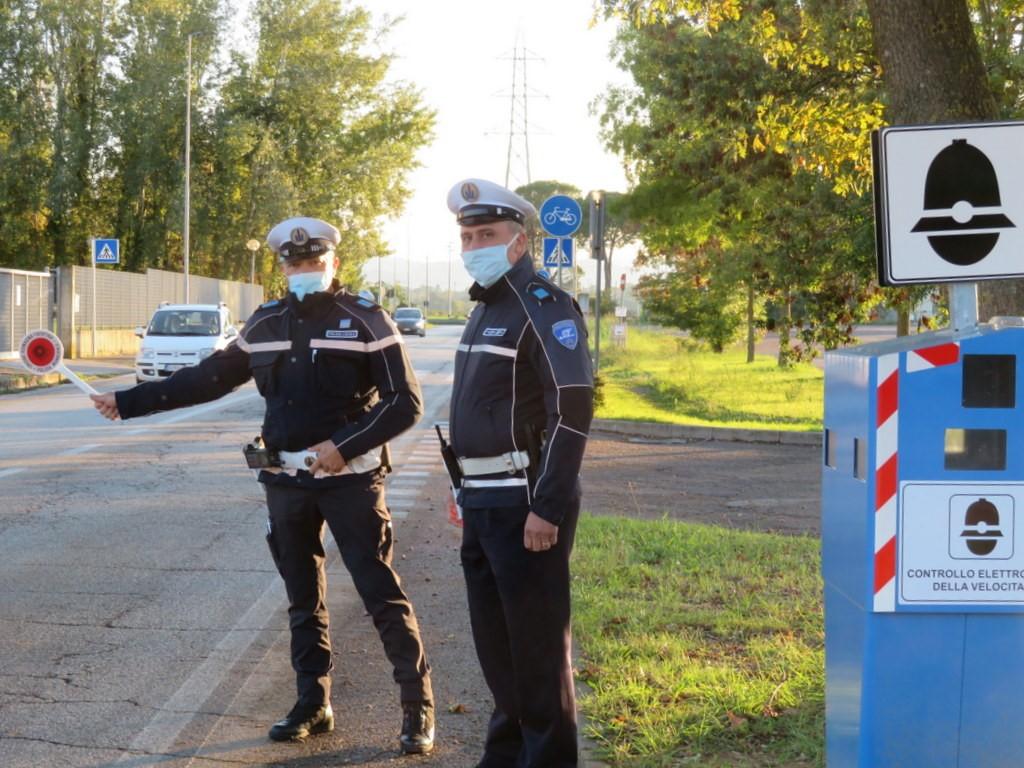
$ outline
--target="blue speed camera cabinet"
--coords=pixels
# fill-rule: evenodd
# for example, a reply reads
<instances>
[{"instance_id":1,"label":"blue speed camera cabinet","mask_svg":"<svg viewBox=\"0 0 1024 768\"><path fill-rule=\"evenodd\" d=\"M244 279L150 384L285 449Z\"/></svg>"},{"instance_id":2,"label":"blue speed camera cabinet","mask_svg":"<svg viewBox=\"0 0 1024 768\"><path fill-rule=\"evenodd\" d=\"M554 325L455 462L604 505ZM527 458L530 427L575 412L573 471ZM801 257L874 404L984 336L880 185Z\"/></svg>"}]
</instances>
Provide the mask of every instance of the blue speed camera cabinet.
<instances>
[{"instance_id":1,"label":"blue speed camera cabinet","mask_svg":"<svg viewBox=\"0 0 1024 768\"><path fill-rule=\"evenodd\" d=\"M822 502L822 556L825 598L827 765L832 768L1018 768L1024 765L1024 420L1020 411L1024 328L1021 318L998 319L960 331L942 330L826 353Z\"/></svg>"}]
</instances>

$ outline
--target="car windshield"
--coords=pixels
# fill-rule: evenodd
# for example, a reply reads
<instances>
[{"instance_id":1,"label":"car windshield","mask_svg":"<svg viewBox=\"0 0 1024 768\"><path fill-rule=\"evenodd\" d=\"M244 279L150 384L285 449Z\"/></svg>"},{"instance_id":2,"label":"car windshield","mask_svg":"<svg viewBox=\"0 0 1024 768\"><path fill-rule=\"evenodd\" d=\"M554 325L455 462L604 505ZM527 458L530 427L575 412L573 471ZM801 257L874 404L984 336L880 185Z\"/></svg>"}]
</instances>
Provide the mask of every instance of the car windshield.
<instances>
[{"instance_id":1,"label":"car windshield","mask_svg":"<svg viewBox=\"0 0 1024 768\"><path fill-rule=\"evenodd\" d=\"M419 319L423 316L421 310L413 308L407 309L397 309L395 315L395 319Z\"/></svg>"},{"instance_id":2,"label":"car windshield","mask_svg":"<svg viewBox=\"0 0 1024 768\"><path fill-rule=\"evenodd\" d=\"M219 335L221 331L219 313L215 311L203 310L164 310L158 312L153 316L147 332L150 335L173 336L214 336Z\"/></svg>"}]
</instances>

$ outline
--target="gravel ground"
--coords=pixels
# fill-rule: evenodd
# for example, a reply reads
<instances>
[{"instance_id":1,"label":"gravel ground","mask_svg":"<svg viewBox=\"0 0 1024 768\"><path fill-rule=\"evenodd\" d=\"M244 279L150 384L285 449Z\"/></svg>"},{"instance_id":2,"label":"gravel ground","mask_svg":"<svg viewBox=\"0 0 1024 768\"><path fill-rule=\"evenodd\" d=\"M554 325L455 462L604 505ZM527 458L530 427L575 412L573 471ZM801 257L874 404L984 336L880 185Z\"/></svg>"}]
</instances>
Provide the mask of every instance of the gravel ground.
<instances>
[{"instance_id":1,"label":"gravel ground","mask_svg":"<svg viewBox=\"0 0 1024 768\"><path fill-rule=\"evenodd\" d=\"M591 435L582 472L584 509L595 514L610 514L644 518L667 518L764 531L818 534L820 530L820 447L812 446L747 443L709 440L658 442Z\"/></svg>"}]
</instances>

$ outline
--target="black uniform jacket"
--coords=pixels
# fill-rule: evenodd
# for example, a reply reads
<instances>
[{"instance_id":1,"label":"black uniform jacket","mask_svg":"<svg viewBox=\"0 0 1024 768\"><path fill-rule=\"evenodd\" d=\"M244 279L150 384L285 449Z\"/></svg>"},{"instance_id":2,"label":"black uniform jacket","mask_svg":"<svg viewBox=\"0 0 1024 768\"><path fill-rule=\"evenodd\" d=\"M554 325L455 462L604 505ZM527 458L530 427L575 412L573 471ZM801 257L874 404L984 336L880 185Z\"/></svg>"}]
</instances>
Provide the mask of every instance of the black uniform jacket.
<instances>
[{"instance_id":1,"label":"black uniform jacket","mask_svg":"<svg viewBox=\"0 0 1024 768\"><path fill-rule=\"evenodd\" d=\"M558 525L568 505L579 503L578 477L593 413L593 374L584 319L571 296L535 273L529 254L523 256L498 282L486 289L474 283L469 296L479 302L470 316L457 351L449 425L452 446L458 458L492 457L515 451L535 450L531 462L539 458L526 474L528 483L513 483L525 474L494 474L490 480L505 480L487 487L464 487L459 498L466 509L527 504L536 515Z\"/></svg>"},{"instance_id":2,"label":"black uniform jacket","mask_svg":"<svg viewBox=\"0 0 1024 768\"><path fill-rule=\"evenodd\" d=\"M373 303L333 285L331 291L309 294L301 302L290 292L285 299L266 302L250 317L238 339L195 366L182 369L163 381L147 383L117 393L117 407L123 419L218 399L253 377L266 405L262 434L268 449L301 451L330 438L347 461L387 442L415 424L422 413L421 392L400 335L389 315ZM298 477L262 472L259 480L285 483L337 485L352 481L352 474L315 480L302 471Z\"/></svg>"}]
</instances>

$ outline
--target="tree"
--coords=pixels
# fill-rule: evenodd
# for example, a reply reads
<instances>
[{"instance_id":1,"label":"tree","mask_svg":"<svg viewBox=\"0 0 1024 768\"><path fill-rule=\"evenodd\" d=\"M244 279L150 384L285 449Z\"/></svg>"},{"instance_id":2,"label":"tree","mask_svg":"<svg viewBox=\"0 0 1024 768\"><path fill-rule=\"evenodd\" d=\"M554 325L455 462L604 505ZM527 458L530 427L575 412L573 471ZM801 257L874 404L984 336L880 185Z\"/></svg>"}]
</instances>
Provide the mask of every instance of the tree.
<instances>
[{"instance_id":1,"label":"tree","mask_svg":"<svg viewBox=\"0 0 1024 768\"><path fill-rule=\"evenodd\" d=\"M756 309L767 302L782 309L780 364L809 353L818 342L831 347L849 338L854 320L866 315L874 297L868 295L874 260L854 250L855 237L830 235L832 222L853 223L853 232L870 231L870 202L865 194L840 195L834 190L854 160L835 161L831 174L823 173L777 137L769 138L765 106L774 101L796 104L805 92L820 101L846 97L861 84L836 68L780 67L767 60L763 46L752 43L763 30L764 17L754 13L720 21L713 35L686 16L621 31L618 56L633 76L635 88L613 90L604 104L603 119L605 141L625 158L634 189L630 197L631 218L639 223L646 263L668 270L659 278L647 278L640 290L647 295L674 289L688 312L678 315L696 335L713 328L712 346L746 322L751 347ZM695 312L734 313L734 322L694 322ZM802 349L788 346L790 326L801 335ZM693 301L683 293L700 288L702 301ZM797 301L798 297L831 296L830 301ZM793 307L822 311L815 317L804 311L790 314ZM749 131L761 120L763 132ZM824 152L820 141L813 151Z\"/></svg>"},{"instance_id":2,"label":"tree","mask_svg":"<svg viewBox=\"0 0 1024 768\"><path fill-rule=\"evenodd\" d=\"M1000 111L992 90L966 0L867 0L872 22L876 52L881 63L888 99L888 112L891 122L898 124L920 124L944 122L989 120L999 117ZM1020 314L1024 307L1024 284L1020 281L983 282L979 288L979 319L1000 315ZM987 21L992 36L990 53L1005 52L1010 45L1017 46L1020 42L1008 39L998 42L1004 29L994 23L994 3L979 2L979 17Z\"/></svg>"},{"instance_id":3,"label":"tree","mask_svg":"<svg viewBox=\"0 0 1024 768\"><path fill-rule=\"evenodd\" d=\"M0 264L38 269L54 264L87 263L86 239L91 235L119 236L123 245L123 269L182 267L185 95L188 84L192 94L191 272L238 279L248 276L250 255L243 244L298 211L333 221L342 229L342 279L356 280L362 260L383 250L376 222L399 211L408 194L404 177L415 164L415 151L429 139L434 118L412 86L387 81L390 57L378 51L387 29L375 29L367 12L337 0L258 0L252 11L259 44L254 57L225 53L217 31L223 27L227 0L82 0L73 4L51 0L9 0L0 6ZM187 40L193 37L191 77L185 74Z\"/></svg>"},{"instance_id":4,"label":"tree","mask_svg":"<svg viewBox=\"0 0 1024 768\"><path fill-rule=\"evenodd\" d=\"M52 152L47 126L49 120L48 77L43 44L45 31L39 7L31 0L0 3L0 49L4 54L0 59L0 255L0 263L15 267L37 269L48 264L46 236L46 191Z\"/></svg>"},{"instance_id":5,"label":"tree","mask_svg":"<svg viewBox=\"0 0 1024 768\"><path fill-rule=\"evenodd\" d=\"M222 102L214 117L217 153L210 160L218 186L206 197L204 217L217 224L217 241L210 235L202 247L225 251L218 241L226 239L229 264L245 260L244 242L256 232L264 232L276 221L299 212L334 222L342 232L340 280L357 283L362 262L385 250L376 225L381 217L398 213L408 193L404 177L415 164L415 151L432 137L433 113L422 106L418 92L407 84L386 82L390 58L384 54L369 55L371 29L369 13L359 8L347 9L337 0L259 0L253 10L260 45L251 63L236 55L232 73L224 85Z\"/></svg>"}]
</instances>

